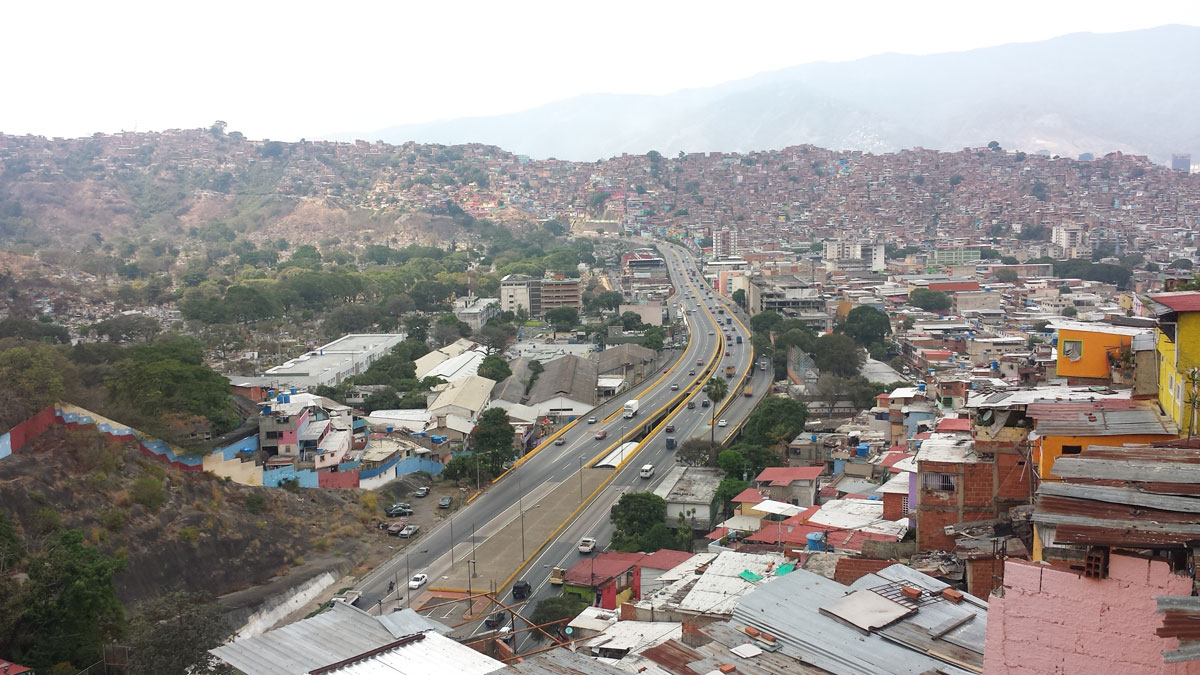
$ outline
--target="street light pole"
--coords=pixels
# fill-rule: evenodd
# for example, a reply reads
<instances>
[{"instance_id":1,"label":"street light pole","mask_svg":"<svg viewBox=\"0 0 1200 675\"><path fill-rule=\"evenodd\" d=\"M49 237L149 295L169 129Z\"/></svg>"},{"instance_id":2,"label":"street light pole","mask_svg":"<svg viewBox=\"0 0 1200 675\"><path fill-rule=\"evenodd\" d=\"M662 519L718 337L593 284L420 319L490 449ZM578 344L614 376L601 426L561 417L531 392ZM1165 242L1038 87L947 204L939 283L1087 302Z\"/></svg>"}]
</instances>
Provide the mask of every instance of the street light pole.
<instances>
[{"instance_id":1,"label":"street light pole","mask_svg":"<svg viewBox=\"0 0 1200 675\"><path fill-rule=\"evenodd\" d=\"M580 490L580 502L582 506L584 499L583 477L582 470L583 458L581 455L578 459L579 463Z\"/></svg>"}]
</instances>

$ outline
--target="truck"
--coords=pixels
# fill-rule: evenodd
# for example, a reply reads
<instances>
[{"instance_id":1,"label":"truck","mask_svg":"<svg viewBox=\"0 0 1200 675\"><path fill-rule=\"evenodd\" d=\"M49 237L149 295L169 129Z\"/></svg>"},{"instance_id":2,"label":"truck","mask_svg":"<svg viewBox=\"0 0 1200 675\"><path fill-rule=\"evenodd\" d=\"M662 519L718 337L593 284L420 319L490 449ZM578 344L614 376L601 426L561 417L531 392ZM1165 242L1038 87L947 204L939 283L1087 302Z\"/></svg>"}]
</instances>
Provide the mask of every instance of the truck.
<instances>
[{"instance_id":1,"label":"truck","mask_svg":"<svg viewBox=\"0 0 1200 675\"><path fill-rule=\"evenodd\" d=\"M743 340L742 334L741 336L740 334L736 336L736 344L742 344Z\"/></svg>"},{"instance_id":2,"label":"truck","mask_svg":"<svg viewBox=\"0 0 1200 675\"><path fill-rule=\"evenodd\" d=\"M723 315L725 312L723 308L719 307L717 310L718 314L719 314Z\"/></svg>"},{"instance_id":3,"label":"truck","mask_svg":"<svg viewBox=\"0 0 1200 675\"><path fill-rule=\"evenodd\" d=\"M725 378L732 378L735 373L735 367L731 365L725 367Z\"/></svg>"},{"instance_id":4,"label":"truck","mask_svg":"<svg viewBox=\"0 0 1200 675\"><path fill-rule=\"evenodd\" d=\"M639 399L629 399L624 405L623 411L624 411L623 418L629 419L635 417L639 409Z\"/></svg>"},{"instance_id":5,"label":"truck","mask_svg":"<svg viewBox=\"0 0 1200 675\"><path fill-rule=\"evenodd\" d=\"M730 317L726 317L725 323L727 324L725 325L732 325L732 318Z\"/></svg>"},{"instance_id":6,"label":"truck","mask_svg":"<svg viewBox=\"0 0 1200 675\"><path fill-rule=\"evenodd\" d=\"M554 567L551 571L549 582L552 585L563 585L563 579L566 569L559 567Z\"/></svg>"},{"instance_id":7,"label":"truck","mask_svg":"<svg viewBox=\"0 0 1200 675\"><path fill-rule=\"evenodd\" d=\"M768 370L770 364L767 358L761 358L758 365L760 371L764 371Z\"/></svg>"},{"instance_id":8,"label":"truck","mask_svg":"<svg viewBox=\"0 0 1200 675\"><path fill-rule=\"evenodd\" d=\"M753 397L753 389L750 385L743 388L743 396L748 397Z\"/></svg>"},{"instance_id":9,"label":"truck","mask_svg":"<svg viewBox=\"0 0 1200 675\"><path fill-rule=\"evenodd\" d=\"M665 441L665 445L667 450L675 450L677 446L676 438L668 436Z\"/></svg>"}]
</instances>

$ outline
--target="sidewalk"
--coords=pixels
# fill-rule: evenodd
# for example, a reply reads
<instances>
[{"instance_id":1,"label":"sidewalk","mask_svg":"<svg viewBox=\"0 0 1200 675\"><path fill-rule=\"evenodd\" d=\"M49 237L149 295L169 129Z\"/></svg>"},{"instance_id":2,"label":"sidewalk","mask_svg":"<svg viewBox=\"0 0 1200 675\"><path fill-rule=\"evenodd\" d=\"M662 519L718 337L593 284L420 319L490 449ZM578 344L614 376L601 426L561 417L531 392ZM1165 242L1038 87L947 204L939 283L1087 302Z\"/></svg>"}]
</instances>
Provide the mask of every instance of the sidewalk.
<instances>
[{"instance_id":1,"label":"sidewalk","mask_svg":"<svg viewBox=\"0 0 1200 675\"><path fill-rule=\"evenodd\" d=\"M469 534L458 540L454 550L454 561L451 568L444 575L430 581L430 589L462 592L499 590L512 579L525 560L533 558L543 544L556 534L580 505L580 480L577 472L564 482L560 483L539 500L524 502L524 517L517 516L483 542L483 535L475 535L474 565L470 564L472 553ZM586 500L613 472L603 469L583 469L583 495ZM522 520L524 531L522 538Z\"/></svg>"}]
</instances>

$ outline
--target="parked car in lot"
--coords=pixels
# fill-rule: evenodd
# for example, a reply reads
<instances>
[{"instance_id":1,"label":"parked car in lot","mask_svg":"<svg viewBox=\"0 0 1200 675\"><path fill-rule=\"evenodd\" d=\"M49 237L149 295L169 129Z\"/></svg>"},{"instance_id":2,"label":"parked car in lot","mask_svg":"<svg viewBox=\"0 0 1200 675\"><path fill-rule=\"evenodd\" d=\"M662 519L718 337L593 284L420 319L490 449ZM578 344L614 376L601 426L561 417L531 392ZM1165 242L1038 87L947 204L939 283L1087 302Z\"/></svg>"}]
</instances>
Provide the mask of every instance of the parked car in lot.
<instances>
[{"instance_id":1,"label":"parked car in lot","mask_svg":"<svg viewBox=\"0 0 1200 675\"><path fill-rule=\"evenodd\" d=\"M402 519L392 524L387 529L388 536L401 536L402 531L409 527L407 519Z\"/></svg>"},{"instance_id":2,"label":"parked car in lot","mask_svg":"<svg viewBox=\"0 0 1200 675\"><path fill-rule=\"evenodd\" d=\"M413 576L410 580L408 585L410 589L418 589L427 583L428 579L428 575L424 573L420 573Z\"/></svg>"},{"instance_id":3,"label":"parked car in lot","mask_svg":"<svg viewBox=\"0 0 1200 675\"><path fill-rule=\"evenodd\" d=\"M453 498L448 496L440 498L437 508L446 509L450 508L453 502Z\"/></svg>"},{"instance_id":4,"label":"parked car in lot","mask_svg":"<svg viewBox=\"0 0 1200 675\"><path fill-rule=\"evenodd\" d=\"M409 503L396 503L385 508L385 514L389 517L393 517L409 516L413 515L413 511Z\"/></svg>"},{"instance_id":5,"label":"parked car in lot","mask_svg":"<svg viewBox=\"0 0 1200 675\"><path fill-rule=\"evenodd\" d=\"M605 439L607 435L607 430L603 430L598 432L594 435L596 440L601 440Z\"/></svg>"},{"instance_id":6,"label":"parked car in lot","mask_svg":"<svg viewBox=\"0 0 1200 675\"><path fill-rule=\"evenodd\" d=\"M581 539L578 545L578 551L583 554L594 552L596 545L596 538L587 537Z\"/></svg>"},{"instance_id":7,"label":"parked car in lot","mask_svg":"<svg viewBox=\"0 0 1200 675\"><path fill-rule=\"evenodd\" d=\"M414 494L418 497L422 498L427 496L430 492L430 487L419 487Z\"/></svg>"},{"instance_id":8,"label":"parked car in lot","mask_svg":"<svg viewBox=\"0 0 1200 675\"><path fill-rule=\"evenodd\" d=\"M400 532L398 537L405 538L410 538L416 535L420 531L420 526L411 524L410 524L403 528Z\"/></svg>"}]
</instances>

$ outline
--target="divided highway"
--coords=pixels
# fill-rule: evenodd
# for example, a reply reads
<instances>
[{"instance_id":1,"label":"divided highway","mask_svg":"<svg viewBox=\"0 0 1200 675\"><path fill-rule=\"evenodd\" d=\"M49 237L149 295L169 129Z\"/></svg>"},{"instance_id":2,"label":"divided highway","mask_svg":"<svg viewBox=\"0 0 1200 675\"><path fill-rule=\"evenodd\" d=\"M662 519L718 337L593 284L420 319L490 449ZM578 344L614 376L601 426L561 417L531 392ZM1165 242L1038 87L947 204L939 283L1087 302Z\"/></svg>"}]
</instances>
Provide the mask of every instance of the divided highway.
<instances>
[{"instance_id":1,"label":"divided highway","mask_svg":"<svg viewBox=\"0 0 1200 675\"><path fill-rule=\"evenodd\" d=\"M559 591L547 583L551 567L569 567L578 557L577 544L580 537L593 536L599 540L598 550L607 547L612 535L608 511L624 491L652 490L674 462L673 451L667 449L663 429L668 423L675 427L671 434L680 444L690 437L709 437L712 408L702 408L704 373L711 367L715 376L723 377L726 364L735 367L728 398L717 405L728 424L715 430L719 442L731 435L770 384L770 375L751 371L754 396L747 400L735 386L754 366L748 330L736 317L727 325L730 308L702 282L689 254L683 248L661 244L677 293L672 299L672 318L682 312L690 329L689 343L678 361L594 411L595 424L582 419L558 434L563 445L543 444L477 498L457 511L451 519L429 528L402 552L367 575L355 587L362 592L359 606L372 607L381 602L389 607L402 606L407 598L406 579L417 572L428 573L433 589L444 572L451 569L451 546L460 565L471 551L510 522L518 504L533 501L564 482L579 480L583 497L581 470L595 472L601 469L581 469L601 459L625 440L649 432L637 455L620 466L610 483L558 534L518 577L534 586L534 601ZM626 400L639 399L639 414L630 420L620 414ZM638 478L638 469L646 463L661 468L652 479ZM532 553L543 541L529 541L528 552ZM389 582L398 580L396 591L388 591ZM686 408L687 400L695 400L695 409ZM716 307L725 307L725 314L716 314ZM564 521L572 514L566 510L561 515ZM741 334L743 342L736 345L736 336ZM603 431L604 439L594 438Z\"/></svg>"}]
</instances>

